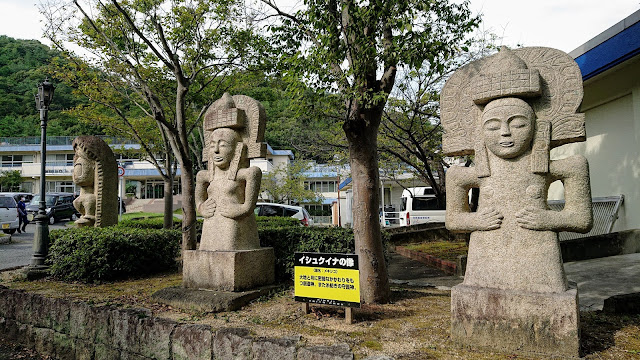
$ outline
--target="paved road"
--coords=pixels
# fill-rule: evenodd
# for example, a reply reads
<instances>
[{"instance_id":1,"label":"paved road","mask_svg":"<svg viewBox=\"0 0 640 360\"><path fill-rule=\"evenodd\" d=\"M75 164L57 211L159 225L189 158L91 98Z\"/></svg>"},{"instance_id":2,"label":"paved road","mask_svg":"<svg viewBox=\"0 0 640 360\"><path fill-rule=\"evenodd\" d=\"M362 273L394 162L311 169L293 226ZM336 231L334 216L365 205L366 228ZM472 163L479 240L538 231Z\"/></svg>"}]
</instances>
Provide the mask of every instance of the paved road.
<instances>
[{"instance_id":1,"label":"paved road","mask_svg":"<svg viewBox=\"0 0 640 360\"><path fill-rule=\"evenodd\" d=\"M0 244L0 270L29 265L33 254L33 241L35 226L33 223L27 226L27 233L18 234L17 232L12 235L12 242L8 244ZM62 221L53 225L49 225L49 231L64 228L66 222Z\"/></svg>"}]
</instances>

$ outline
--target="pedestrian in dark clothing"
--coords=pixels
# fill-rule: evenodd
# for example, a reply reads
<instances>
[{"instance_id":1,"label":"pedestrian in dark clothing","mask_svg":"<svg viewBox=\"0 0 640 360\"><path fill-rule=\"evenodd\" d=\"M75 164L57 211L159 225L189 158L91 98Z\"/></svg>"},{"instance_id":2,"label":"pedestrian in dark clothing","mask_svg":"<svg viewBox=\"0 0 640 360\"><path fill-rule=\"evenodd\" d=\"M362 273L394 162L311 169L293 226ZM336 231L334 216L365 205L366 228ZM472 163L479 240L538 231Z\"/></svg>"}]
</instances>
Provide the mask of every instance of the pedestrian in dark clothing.
<instances>
[{"instance_id":1,"label":"pedestrian in dark clothing","mask_svg":"<svg viewBox=\"0 0 640 360\"><path fill-rule=\"evenodd\" d=\"M24 201L25 199L23 196L18 203L17 206L18 206L19 222L18 233L25 232L26 234L26 226L29 222L27 218L26 205Z\"/></svg>"}]
</instances>

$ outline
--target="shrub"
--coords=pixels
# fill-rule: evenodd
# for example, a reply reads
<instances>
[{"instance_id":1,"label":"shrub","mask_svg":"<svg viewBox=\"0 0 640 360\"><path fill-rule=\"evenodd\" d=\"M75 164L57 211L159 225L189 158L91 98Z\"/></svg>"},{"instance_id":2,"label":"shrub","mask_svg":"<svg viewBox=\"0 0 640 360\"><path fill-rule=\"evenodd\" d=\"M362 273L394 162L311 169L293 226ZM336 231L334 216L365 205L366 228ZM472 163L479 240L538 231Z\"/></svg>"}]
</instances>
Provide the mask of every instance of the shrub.
<instances>
[{"instance_id":1,"label":"shrub","mask_svg":"<svg viewBox=\"0 0 640 360\"><path fill-rule=\"evenodd\" d=\"M271 217L263 216L256 216L256 220L257 222L258 228L271 227L300 227L302 223L298 219L290 217L285 217L269 216Z\"/></svg>"},{"instance_id":2,"label":"shrub","mask_svg":"<svg viewBox=\"0 0 640 360\"><path fill-rule=\"evenodd\" d=\"M354 253L355 249L353 232L348 229L336 228L306 227L297 226L293 227L269 227L259 228L259 236L262 247L273 247L276 259L276 277L280 280L292 280L294 273L294 252L301 252L344 253Z\"/></svg>"},{"instance_id":3,"label":"shrub","mask_svg":"<svg viewBox=\"0 0 640 360\"><path fill-rule=\"evenodd\" d=\"M117 224L117 227L124 228L149 229L162 229L164 224L163 217L145 217L143 218L134 218L128 219L121 221ZM173 229L180 229L181 225L181 220L174 217Z\"/></svg>"},{"instance_id":4,"label":"shrub","mask_svg":"<svg viewBox=\"0 0 640 360\"><path fill-rule=\"evenodd\" d=\"M176 268L176 259L179 254L181 233L177 230L165 230L124 228L116 226L104 228L75 228L52 231L50 235L51 245L47 262L50 266L50 272L53 277L67 281L95 282L112 280L155 273Z\"/></svg>"}]
</instances>

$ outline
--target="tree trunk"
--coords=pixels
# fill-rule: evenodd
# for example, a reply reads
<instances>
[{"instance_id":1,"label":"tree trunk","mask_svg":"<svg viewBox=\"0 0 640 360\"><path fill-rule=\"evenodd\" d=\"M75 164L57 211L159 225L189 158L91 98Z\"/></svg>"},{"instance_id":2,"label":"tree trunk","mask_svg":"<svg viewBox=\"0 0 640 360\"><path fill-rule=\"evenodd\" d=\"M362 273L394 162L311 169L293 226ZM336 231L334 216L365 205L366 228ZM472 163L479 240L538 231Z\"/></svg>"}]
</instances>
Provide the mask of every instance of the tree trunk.
<instances>
[{"instance_id":1,"label":"tree trunk","mask_svg":"<svg viewBox=\"0 0 640 360\"><path fill-rule=\"evenodd\" d=\"M171 155L168 150L165 154L165 169L167 175L164 179L164 214L163 229L171 229L173 226L173 192L174 174L171 162Z\"/></svg>"},{"instance_id":2,"label":"tree trunk","mask_svg":"<svg viewBox=\"0 0 640 360\"><path fill-rule=\"evenodd\" d=\"M376 122L376 110L365 112L355 111L361 117L345 123L344 129L349 145L351 171L353 182L353 199L354 205L353 224L356 252L359 258L361 296L364 303L389 303L390 292L387 269L385 261L379 219L379 174L377 152L377 135L381 110Z\"/></svg>"},{"instance_id":3,"label":"tree trunk","mask_svg":"<svg viewBox=\"0 0 640 360\"><path fill-rule=\"evenodd\" d=\"M191 163L187 164L181 164L182 199L182 208L183 212L182 227L182 250L196 250L196 222L195 199L195 185L194 180L193 167Z\"/></svg>"}]
</instances>

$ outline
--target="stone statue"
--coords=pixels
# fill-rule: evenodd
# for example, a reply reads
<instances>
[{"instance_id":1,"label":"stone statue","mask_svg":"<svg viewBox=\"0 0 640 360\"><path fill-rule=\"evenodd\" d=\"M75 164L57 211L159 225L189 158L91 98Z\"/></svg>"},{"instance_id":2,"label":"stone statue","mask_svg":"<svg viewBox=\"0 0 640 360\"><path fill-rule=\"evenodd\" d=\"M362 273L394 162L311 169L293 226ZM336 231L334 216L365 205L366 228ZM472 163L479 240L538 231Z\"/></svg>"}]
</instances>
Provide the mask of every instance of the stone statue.
<instances>
[{"instance_id":1,"label":"stone statue","mask_svg":"<svg viewBox=\"0 0 640 360\"><path fill-rule=\"evenodd\" d=\"M563 267L557 231L588 232L592 225L592 216L588 164L583 156L577 155L561 160L549 161L549 152L552 147L585 139L584 115L576 112L582 100L582 82L579 68L572 58L558 50L546 48L523 48L512 51L504 47L498 54L472 63L458 70L443 88L441 102L444 152L449 155L474 155L475 167L450 167L446 177L447 200L446 226L450 231L471 232L466 272L463 283L452 290L452 336L462 342L482 346L501 347L508 351L540 352L565 356L577 356L579 351L577 300L577 289L569 289ZM551 211L547 205L548 185L559 179L564 184L566 204L562 211ZM468 193L471 188L479 188L478 211L469 211Z\"/></svg>"},{"instance_id":2,"label":"stone statue","mask_svg":"<svg viewBox=\"0 0 640 360\"><path fill-rule=\"evenodd\" d=\"M196 205L199 212L204 218L202 238L199 249L211 251L222 250L243 250L256 249L260 247L258 238L256 221L253 213L259 192L262 173L258 167L249 167L249 160L247 154L247 147L242 136L245 120L234 104L233 98L226 93L221 100L214 103L205 116L211 116L205 124L205 131L207 132L208 170L199 171L196 180ZM235 111L235 123L230 123L226 121L230 111Z\"/></svg>"},{"instance_id":3,"label":"stone statue","mask_svg":"<svg viewBox=\"0 0 640 360\"><path fill-rule=\"evenodd\" d=\"M204 119L205 147L202 157L208 159L208 169L197 173L195 194L197 210L204 218L201 242L197 251L187 251L184 259L183 282L186 287L198 287L213 288L236 291L254 286L273 282L274 270L273 248L260 248L254 210L259 192L262 173L258 167L249 167L249 158L266 157L266 146L263 142L266 116L263 107L258 101L243 95L231 96L225 93L222 98L213 103L207 110ZM233 269L219 269L217 274L212 273L212 268L223 266L223 256L237 256L251 262L240 266L238 261L225 258L230 262L234 262ZM258 268L264 274L245 276ZM238 280L240 275L244 276L243 280ZM264 278L265 273L269 279Z\"/></svg>"},{"instance_id":4,"label":"stone statue","mask_svg":"<svg viewBox=\"0 0 640 360\"><path fill-rule=\"evenodd\" d=\"M72 144L75 153L74 157L73 180L76 185L80 186L80 195L73 201L73 205L82 216L74 222L80 227L87 226L104 227L116 224L118 219L117 178L117 165L114 154L108 145L101 139L95 136L80 136L75 138Z\"/></svg>"}]
</instances>

